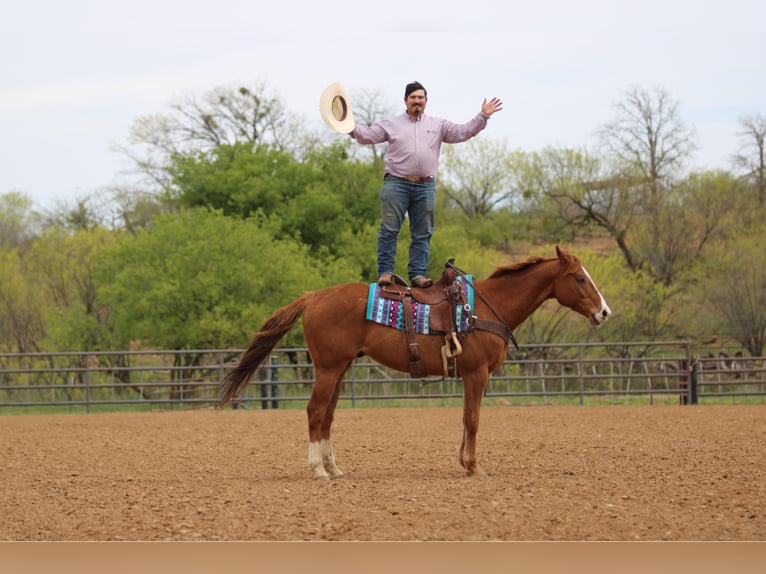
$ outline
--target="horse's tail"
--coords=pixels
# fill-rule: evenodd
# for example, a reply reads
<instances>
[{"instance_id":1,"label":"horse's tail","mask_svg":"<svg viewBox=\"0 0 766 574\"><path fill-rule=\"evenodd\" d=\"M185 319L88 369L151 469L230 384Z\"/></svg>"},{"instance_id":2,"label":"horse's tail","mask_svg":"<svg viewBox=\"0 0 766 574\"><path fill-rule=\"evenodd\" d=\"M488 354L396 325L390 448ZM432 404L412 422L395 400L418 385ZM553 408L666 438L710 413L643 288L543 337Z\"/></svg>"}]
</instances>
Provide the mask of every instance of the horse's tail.
<instances>
[{"instance_id":1,"label":"horse's tail","mask_svg":"<svg viewBox=\"0 0 766 574\"><path fill-rule=\"evenodd\" d=\"M280 341L291 329L299 319L314 293L308 292L293 302L277 310L268 318L255 335L248 347L242 355L236 367L229 372L219 384L220 397L215 407L220 409L233 400L245 387L255 371Z\"/></svg>"}]
</instances>

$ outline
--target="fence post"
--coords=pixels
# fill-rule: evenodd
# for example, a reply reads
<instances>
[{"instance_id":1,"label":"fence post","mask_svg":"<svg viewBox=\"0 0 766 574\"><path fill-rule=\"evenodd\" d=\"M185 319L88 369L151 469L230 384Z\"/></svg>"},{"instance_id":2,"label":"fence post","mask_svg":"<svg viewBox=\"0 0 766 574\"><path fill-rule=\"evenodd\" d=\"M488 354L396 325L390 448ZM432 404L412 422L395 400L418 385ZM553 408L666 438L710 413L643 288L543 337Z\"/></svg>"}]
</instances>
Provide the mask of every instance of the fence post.
<instances>
[{"instance_id":1,"label":"fence post","mask_svg":"<svg viewBox=\"0 0 766 574\"><path fill-rule=\"evenodd\" d=\"M278 384L275 382L278 381L277 357L272 355L270 358L271 369L270 373L270 377L272 382L271 387L271 399L272 397L271 406L272 409L278 409L279 403L278 399L279 391Z\"/></svg>"},{"instance_id":2,"label":"fence post","mask_svg":"<svg viewBox=\"0 0 766 574\"><path fill-rule=\"evenodd\" d=\"M270 377L265 365L261 365L257 371L258 383L260 388L261 404L262 410L267 410L270 408L269 393L269 384L266 384Z\"/></svg>"},{"instance_id":3,"label":"fence post","mask_svg":"<svg viewBox=\"0 0 766 574\"><path fill-rule=\"evenodd\" d=\"M697 405L697 395L698 373L701 364L699 360L695 360L691 353L691 343L688 338L685 343L686 351L686 358L681 361L679 372L679 387L683 390L680 396L682 405Z\"/></svg>"},{"instance_id":4,"label":"fence post","mask_svg":"<svg viewBox=\"0 0 766 574\"><path fill-rule=\"evenodd\" d=\"M678 380L679 386L679 403L682 405L689 405L689 382L688 359L680 359L678 368L679 374Z\"/></svg>"},{"instance_id":5,"label":"fence post","mask_svg":"<svg viewBox=\"0 0 766 574\"><path fill-rule=\"evenodd\" d=\"M85 362L85 401L86 413L90 413L90 367L89 369L90 361L90 355L86 353L84 356Z\"/></svg>"},{"instance_id":6,"label":"fence post","mask_svg":"<svg viewBox=\"0 0 766 574\"><path fill-rule=\"evenodd\" d=\"M690 403L695 406L698 402L697 388L698 380L698 374L699 362L697 362L691 367L690 378Z\"/></svg>"}]
</instances>

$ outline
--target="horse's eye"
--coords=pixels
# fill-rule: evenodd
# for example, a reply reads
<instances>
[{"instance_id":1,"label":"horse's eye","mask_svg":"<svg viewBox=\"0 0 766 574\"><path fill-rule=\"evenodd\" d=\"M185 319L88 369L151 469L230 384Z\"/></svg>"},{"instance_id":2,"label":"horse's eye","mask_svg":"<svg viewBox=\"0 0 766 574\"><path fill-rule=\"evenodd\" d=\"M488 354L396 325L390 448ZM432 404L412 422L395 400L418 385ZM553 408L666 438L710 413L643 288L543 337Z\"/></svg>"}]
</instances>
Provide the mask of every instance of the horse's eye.
<instances>
[{"instance_id":1,"label":"horse's eye","mask_svg":"<svg viewBox=\"0 0 766 574\"><path fill-rule=\"evenodd\" d=\"M576 279L577 283L582 284L583 284L586 282L584 277L580 276L576 276Z\"/></svg>"}]
</instances>

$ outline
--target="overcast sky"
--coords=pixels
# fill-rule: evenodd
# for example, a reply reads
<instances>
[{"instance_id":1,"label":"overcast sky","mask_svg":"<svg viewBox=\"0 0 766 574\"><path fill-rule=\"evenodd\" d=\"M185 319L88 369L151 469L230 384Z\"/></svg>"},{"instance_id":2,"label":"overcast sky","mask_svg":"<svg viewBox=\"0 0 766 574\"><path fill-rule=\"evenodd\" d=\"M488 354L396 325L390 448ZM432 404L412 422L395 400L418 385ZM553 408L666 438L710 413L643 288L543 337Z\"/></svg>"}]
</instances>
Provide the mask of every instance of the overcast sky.
<instances>
[{"instance_id":1,"label":"overcast sky","mask_svg":"<svg viewBox=\"0 0 766 574\"><path fill-rule=\"evenodd\" d=\"M615 115L612 106L632 87L663 88L680 104L681 118L698 133L697 166L728 169L728 157L738 149L738 119L746 114L766 114L766 3L761 0L545 0L469 2L465 0L376 1L138 0L27 0L5 3L0 20L0 193L24 191L40 206L72 200L114 183L128 164L110 148L126 142L130 126L139 116L167 112L169 104L184 95L260 81L290 109L324 130L317 107L322 89L336 80L345 83L351 100L363 90L381 92L393 109L400 107L405 83L418 79L429 91L428 113L463 123L479 111L483 97L500 96L505 106L480 137L506 140L511 148L533 151L545 146L592 146L596 129Z\"/></svg>"}]
</instances>

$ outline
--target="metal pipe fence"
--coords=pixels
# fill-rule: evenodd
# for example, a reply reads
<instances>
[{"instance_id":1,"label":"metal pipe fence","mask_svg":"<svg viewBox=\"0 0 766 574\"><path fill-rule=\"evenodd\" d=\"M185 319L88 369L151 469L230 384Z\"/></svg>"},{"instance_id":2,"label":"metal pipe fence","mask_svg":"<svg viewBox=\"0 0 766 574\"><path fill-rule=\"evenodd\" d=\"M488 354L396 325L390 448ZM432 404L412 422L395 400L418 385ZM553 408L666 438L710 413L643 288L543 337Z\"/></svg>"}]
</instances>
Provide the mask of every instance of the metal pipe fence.
<instances>
[{"instance_id":1,"label":"metal pipe fence","mask_svg":"<svg viewBox=\"0 0 766 574\"><path fill-rule=\"evenodd\" d=\"M497 404L588 404L665 403L686 405L707 402L766 402L766 357L694 356L689 341L606 343L522 346L518 351L510 351L501 367L491 374L484 401ZM240 357L242 349L0 354L0 413L55 409L72 412L137 409L210 408L217 400L219 382ZM459 404L462 399L462 381L439 377L419 379L386 368L363 356L353 363L345 378L339 406L354 407ZM304 408L313 386L313 367L306 348L277 348L257 373L233 408Z\"/></svg>"}]
</instances>

